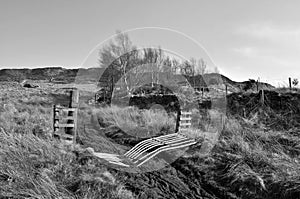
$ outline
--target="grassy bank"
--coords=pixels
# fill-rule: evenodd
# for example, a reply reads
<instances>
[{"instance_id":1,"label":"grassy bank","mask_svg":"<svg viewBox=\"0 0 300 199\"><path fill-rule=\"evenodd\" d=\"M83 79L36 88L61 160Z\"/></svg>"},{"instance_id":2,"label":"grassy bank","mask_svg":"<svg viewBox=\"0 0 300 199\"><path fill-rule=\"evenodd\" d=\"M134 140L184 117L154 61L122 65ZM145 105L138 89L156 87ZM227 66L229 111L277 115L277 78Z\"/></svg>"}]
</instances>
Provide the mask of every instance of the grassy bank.
<instances>
[{"instance_id":1,"label":"grassy bank","mask_svg":"<svg viewBox=\"0 0 300 199\"><path fill-rule=\"evenodd\" d=\"M204 117L197 110L193 110L193 129L189 135L206 140L207 146L214 147L205 154L201 144L192 147L170 165L159 170L147 173L128 173L108 167L103 160L93 157L86 147L93 147L96 151L106 152L123 153L132 146L135 142L124 142L131 139L137 141L136 137L146 137L163 134L171 133L175 127L174 117L160 111L150 110L143 111L130 107L125 108L113 107L95 108L87 106L80 110L81 123L79 129L80 146L68 147L50 138L51 130L51 106L53 102L49 95L53 90L35 89L29 90L19 87L3 86L1 90L0 101L0 198L131 198L182 198L186 199L201 198L300 198L300 134L297 125L268 125L264 124L265 110L260 110L259 114L251 114L246 118L236 115L227 115L219 125L220 134L214 135L208 133L215 125L213 117L217 116L217 112L211 111L208 117ZM82 126L87 121L98 125L92 126ZM279 115L274 115L274 121L283 121L282 117L278 120ZM113 150L108 143L115 142ZM297 119L289 124L297 123Z\"/></svg>"}]
</instances>

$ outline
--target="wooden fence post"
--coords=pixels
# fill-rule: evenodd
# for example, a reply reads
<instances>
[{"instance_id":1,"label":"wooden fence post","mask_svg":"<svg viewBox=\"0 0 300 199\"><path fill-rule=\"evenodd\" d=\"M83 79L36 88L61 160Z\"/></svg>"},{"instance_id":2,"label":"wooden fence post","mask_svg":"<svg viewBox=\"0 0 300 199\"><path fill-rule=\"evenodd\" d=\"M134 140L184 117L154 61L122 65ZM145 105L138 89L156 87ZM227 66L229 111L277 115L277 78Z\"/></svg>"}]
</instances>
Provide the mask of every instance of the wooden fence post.
<instances>
[{"instance_id":1,"label":"wooden fence post","mask_svg":"<svg viewBox=\"0 0 300 199\"><path fill-rule=\"evenodd\" d=\"M192 118L190 117L192 117L192 113L190 111L186 111L182 110L180 112L180 116L179 120L180 118L179 125L179 131L182 130L186 130L190 128L192 124L191 123Z\"/></svg>"},{"instance_id":2,"label":"wooden fence post","mask_svg":"<svg viewBox=\"0 0 300 199\"><path fill-rule=\"evenodd\" d=\"M292 87L291 78L289 76L289 85L290 91L292 91Z\"/></svg>"},{"instance_id":3,"label":"wooden fence post","mask_svg":"<svg viewBox=\"0 0 300 199\"><path fill-rule=\"evenodd\" d=\"M264 105L264 100L265 102L264 95L264 90L262 88L261 93L261 104Z\"/></svg>"},{"instance_id":4,"label":"wooden fence post","mask_svg":"<svg viewBox=\"0 0 300 199\"><path fill-rule=\"evenodd\" d=\"M74 124L74 128L70 127L66 127L66 134L73 135L74 137L74 141L73 139L74 143L77 135L77 111L79 100L79 93L77 89L74 89L70 91L70 99L69 108L74 108L77 110L75 111L70 111L68 112L68 116L73 117L73 119L67 121L67 124Z\"/></svg>"},{"instance_id":5,"label":"wooden fence post","mask_svg":"<svg viewBox=\"0 0 300 199\"><path fill-rule=\"evenodd\" d=\"M225 101L227 104L227 100L228 90L228 85L226 83L225 88Z\"/></svg>"},{"instance_id":6,"label":"wooden fence post","mask_svg":"<svg viewBox=\"0 0 300 199\"><path fill-rule=\"evenodd\" d=\"M58 129L57 124L59 120L58 115L58 111L55 104L54 106L53 104L53 127L54 137L57 135L55 134Z\"/></svg>"},{"instance_id":7,"label":"wooden fence post","mask_svg":"<svg viewBox=\"0 0 300 199\"><path fill-rule=\"evenodd\" d=\"M56 105L53 106L53 136L62 140L67 141L69 144L71 140L74 145L76 143L77 129L77 116L78 112L79 94L78 90L73 89L70 93L70 99L69 108ZM64 128L64 132L58 130L62 128L63 130ZM68 113L66 117L64 113Z\"/></svg>"}]
</instances>

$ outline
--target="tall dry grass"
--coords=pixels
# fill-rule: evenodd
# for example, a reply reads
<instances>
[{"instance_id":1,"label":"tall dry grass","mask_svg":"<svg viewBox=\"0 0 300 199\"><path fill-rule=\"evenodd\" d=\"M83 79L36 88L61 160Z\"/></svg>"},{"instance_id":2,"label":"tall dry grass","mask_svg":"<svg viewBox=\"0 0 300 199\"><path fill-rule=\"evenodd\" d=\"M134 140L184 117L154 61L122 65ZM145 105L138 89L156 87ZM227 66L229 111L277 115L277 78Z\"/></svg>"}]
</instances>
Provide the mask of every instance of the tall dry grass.
<instances>
[{"instance_id":1,"label":"tall dry grass","mask_svg":"<svg viewBox=\"0 0 300 199\"><path fill-rule=\"evenodd\" d=\"M20 87L13 88L3 84L0 88L1 93L0 98L0 198L14 198L18 199L27 198L36 198L40 199L47 198L73 198L112 198L116 199L127 198L134 198L130 191L126 190L122 184L109 172L100 159L95 158L82 149L65 146L59 142L50 138L52 121L51 107L52 103L48 91L37 89L28 90Z\"/></svg>"},{"instance_id":2,"label":"tall dry grass","mask_svg":"<svg viewBox=\"0 0 300 199\"><path fill-rule=\"evenodd\" d=\"M75 198L135 198L132 194L123 187L99 160L79 149L73 149L56 141L42 139L31 134L19 134L2 131L0 133L0 198ZM83 160L88 162L84 163Z\"/></svg>"},{"instance_id":3,"label":"tall dry grass","mask_svg":"<svg viewBox=\"0 0 300 199\"><path fill-rule=\"evenodd\" d=\"M233 118L229 118L220 136L219 141L214 148L210 157L212 163L208 168L208 175L212 175L215 182L215 186L225 187L230 192L241 198L299 198L300 194L299 188L300 180L300 144L300 134L295 132L271 131L264 131L258 128L254 128L250 125L245 124L244 122Z\"/></svg>"},{"instance_id":4,"label":"tall dry grass","mask_svg":"<svg viewBox=\"0 0 300 199\"><path fill-rule=\"evenodd\" d=\"M176 127L175 116L170 116L165 112L161 110L140 110L134 107L126 107L110 106L95 110L93 114L97 117L99 122L101 123L102 127L112 126L116 126L125 131L140 137L148 136L152 136L160 134L163 132L174 132Z\"/></svg>"},{"instance_id":5,"label":"tall dry grass","mask_svg":"<svg viewBox=\"0 0 300 199\"><path fill-rule=\"evenodd\" d=\"M51 104L44 91L38 90L25 90L21 88L5 88L1 89L0 103L0 198L134 198L135 196L112 174L108 170L100 160L81 150L67 147L45 136L34 136L44 133L48 134L51 127ZM207 187L211 187L235 198L300 198L300 138L299 129L293 129L282 131L267 130L258 126L254 126L245 120L228 117L221 121L217 112L211 111L206 118L202 117L199 112L193 111L193 131L188 134L197 138L202 138L213 147L209 149L210 153L205 156L198 151L194 151L194 156L202 160L194 162L207 180ZM129 132L139 132L143 130L152 135L156 135L165 131L173 132L175 125L174 118L162 112L151 110L140 111L134 108L107 107L91 111L82 117L96 117L104 129L110 126L116 126ZM209 134L215 125L220 126L221 134ZM94 146L99 145L103 138L96 139L91 137ZM121 148L115 148L115 152L122 152ZM93 134L99 133L94 129Z\"/></svg>"}]
</instances>

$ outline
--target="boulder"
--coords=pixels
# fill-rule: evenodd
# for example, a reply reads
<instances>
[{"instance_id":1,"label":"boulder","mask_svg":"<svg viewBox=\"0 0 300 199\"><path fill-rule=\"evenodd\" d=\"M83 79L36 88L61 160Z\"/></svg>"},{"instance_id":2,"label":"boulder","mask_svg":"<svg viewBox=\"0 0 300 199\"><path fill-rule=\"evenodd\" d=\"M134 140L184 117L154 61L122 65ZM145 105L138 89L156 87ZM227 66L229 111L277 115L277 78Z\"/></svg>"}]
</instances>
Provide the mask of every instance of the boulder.
<instances>
[{"instance_id":1,"label":"boulder","mask_svg":"<svg viewBox=\"0 0 300 199\"><path fill-rule=\"evenodd\" d=\"M23 87L28 88L38 88L39 86L35 84L29 83L25 83L23 86Z\"/></svg>"}]
</instances>

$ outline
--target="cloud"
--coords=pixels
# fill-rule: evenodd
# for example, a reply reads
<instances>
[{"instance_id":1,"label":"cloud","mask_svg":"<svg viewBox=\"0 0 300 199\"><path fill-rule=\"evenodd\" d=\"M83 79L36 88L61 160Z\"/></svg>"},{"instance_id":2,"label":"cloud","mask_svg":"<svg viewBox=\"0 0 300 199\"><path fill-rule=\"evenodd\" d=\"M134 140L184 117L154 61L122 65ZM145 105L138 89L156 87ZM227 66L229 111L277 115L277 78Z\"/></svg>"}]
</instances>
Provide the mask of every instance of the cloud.
<instances>
[{"instance_id":1,"label":"cloud","mask_svg":"<svg viewBox=\"0 0 300 199\"><path fill-rule=\"evenodd\" d=\"M256 48L247 46L248 47L245 47L233 48L233 51L238 53L244 56L248 57L252 57L257 56L258 50Z\"/></svg>"},{"instance_id":2,"label":"cloud","mask_svg":"<svg viewBox=\"0 0 300 199\"><path fill-rule=\"evenodd\" d=\"M233 48L232 51L234 52L245 57L250 58L257 61L258 62L265 63L269 63L269 65L276 66L280 66L289 68L299 66L299 61L298 56L291 56L285 55L287 54L283 52L279 55L274 51L269 50L267 47L263 48L244 46L245 47Z\"/></svg>"},{"instance_id":3,"label":"cloud","mask_svg":"<svg viewBox=\"0 0 300 199\"><path fill-rule=\"evenodd\" d=\"M276 68L279 74L279 68L283 69L287 69L295 71L299 67L300 63L299 57L300 47L300 27L294 26L282 26L271 24L261 23L257 23L253 24L244 25L240 27L235 29L235 34L238 34L242 39L239 43L239 47L232 47L231 50L239 55L243 57L251 58L261 65L264 63L264 67L271 67Z\"/></svg>"},{"instance_id":4,"label":"cloud","mask_svg":"<svg viewBox=\"0 0 300 199\"><path fill-rule=\"evenodd\" d=\"M246 35L246 36L266 41L270 41L279 44L286 44L288 45L295 44L299 45L300 39L300 27L282 26L277 26L269 24L250 24L252 25L248 25L237 28L235 32L241 35Z\"/></svg>"}]
</instances>

